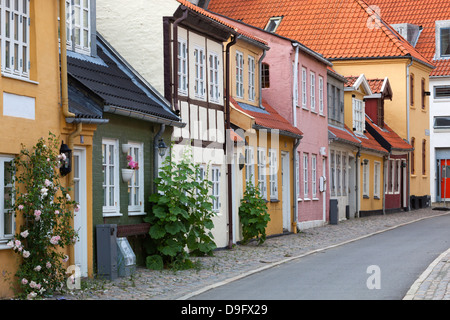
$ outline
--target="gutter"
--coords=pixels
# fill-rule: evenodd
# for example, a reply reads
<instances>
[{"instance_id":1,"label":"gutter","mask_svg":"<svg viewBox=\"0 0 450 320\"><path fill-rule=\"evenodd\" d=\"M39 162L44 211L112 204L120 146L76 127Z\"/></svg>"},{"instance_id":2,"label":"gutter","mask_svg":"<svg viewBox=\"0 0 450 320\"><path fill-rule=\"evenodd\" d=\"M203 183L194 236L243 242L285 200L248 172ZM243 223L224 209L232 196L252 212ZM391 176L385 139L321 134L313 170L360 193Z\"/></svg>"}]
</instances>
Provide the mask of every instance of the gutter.
<instances>
[{"instance_id":1,"label":"gutter","mask_svg":"<svg viewBox=\"0 0 450 320\"><path fill-rule=\"evenodd\" d=\"M173 96L173 102L174 110L177 111L179 110L178 101L178 54L177 56L178 48L178 26L181 22L187 18L188 14L188 10L186 6L181 6L181 10L183 11L183 15L174 22L172 27L173 29L172 48L173 70L173 93L172 98Z\"/></svg>"},{"instance_id":2,"label":"gutter","mask_svg":"<svg viewBox=\"0 0 450 320\"><path fill-rule=\"evenodd\" d=\"M226 47L225 57L226 61L225 70L225 99L226 117L225 130L229 135L231 127L230 100L230 48L237 42L238 36L233 34L232 41L227 44ZM233 203L232 168L231 161L227 161L227 174L228 208L228 249L232 249L233 243ZM230 146L231 140L227 137L228 138L224 141L228 141L228 146L226 146L226 150L227 154L232 151L232 146Z\"/></svg>"},{"instance_id":3,"label":"gutter","mask_svg":"<svg viewBox=\"0 0 450 320\"><path fill-rule=\"evenodd\" d=\"M105 119L87 118L66 118L66 122L69 123L80 124L78 123L89 124L105 124L109 122L109 119Z\"/></svg>"}]
</instances>

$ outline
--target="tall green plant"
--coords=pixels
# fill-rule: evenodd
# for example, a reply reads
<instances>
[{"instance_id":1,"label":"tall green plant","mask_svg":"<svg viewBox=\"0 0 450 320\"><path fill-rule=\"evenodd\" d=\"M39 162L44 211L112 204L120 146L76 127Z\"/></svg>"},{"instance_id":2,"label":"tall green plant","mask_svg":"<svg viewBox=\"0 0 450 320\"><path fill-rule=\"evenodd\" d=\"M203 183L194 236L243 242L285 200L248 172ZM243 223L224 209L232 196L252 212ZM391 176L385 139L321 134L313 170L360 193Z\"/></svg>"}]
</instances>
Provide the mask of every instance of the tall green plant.
<instances>
[{"instance_id":1,"label":"tall green plant","mask_svg":"<svg viewBox=\"0 0 450 320\"><path fill-rule=\"evenodd\" d=\"M258 244L264 243L266 239L266 228L270 218L267 207L266 200L262 198L259 188L254 186L249 180L246 184L246 189L240 203L239 212L240 221L242 225L243 244L247 243L252 239L256 238Z\"/></svg>"},{"instance_id":2,"label":"tall green plant","mask_svg":"<svg viewBox=\"0 0 450 320\"><path fill-rule=\"evenodd\" d=\"M199 179L201 172L200 165L193 163L191 153L189 149L185 151L181 161L174 161L171 157L167 157L162 166L159 175L155 180L158 192L151 195L152 211L144 220L151 224L149 232L150 238L147 244L147 250L150 255L146 260L148 269L161 269L165 266L180 269L188 268L193 265L189 257L189 253L197 255L212 254L212 250L216 248L212 235L210 231L213 227L212 218L214 214L212 210L212 202L214 198L210 193L212 183L206 179Z\"/></svg>"},{"instance_id":3,"label":"tall green plant","mask_svg":"<svg viewBox=\"0 0 450 320\"><path fill-rule=\"evenodd\" d=\"M46 142L42 137L30 151L23 146L19 156L14 159L12 168L15 172L15 181L11 206L16 213L23 221L18 232L13 240L8 243L19 256L21 261L16 274L19 290L18 297L31 299L38 298L62 289L66 278L66 271L63 264L69 258L60 249L77 242L77 234L71 225L74 211L78 211L78 204L70 199L69 189L62 186L60 182L59 165L66 155L58 154L60 142L51 132Z\"/></svg>"}]
</instances>

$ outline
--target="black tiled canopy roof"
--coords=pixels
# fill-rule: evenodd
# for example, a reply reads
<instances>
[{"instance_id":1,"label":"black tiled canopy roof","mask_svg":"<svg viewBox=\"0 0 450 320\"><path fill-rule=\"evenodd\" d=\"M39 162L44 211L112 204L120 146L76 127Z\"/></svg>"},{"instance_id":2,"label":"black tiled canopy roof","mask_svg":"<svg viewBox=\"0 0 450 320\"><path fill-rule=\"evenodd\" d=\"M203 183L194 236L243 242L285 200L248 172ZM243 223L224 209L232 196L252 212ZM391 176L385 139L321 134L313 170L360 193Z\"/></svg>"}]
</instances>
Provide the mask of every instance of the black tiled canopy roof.
<instances>
[{"instance_id":1,"label":"black tiled canopy roof","mask_svg":"<svg viewBox=\"0 0 450 320\"><path fill-rule=\"evenodd\" d=\"M164 103L155 96L146 93L142 88L147 86L137 79L123 70L128 70L126 66L117 64L118 58L113 60L114 53L110 51L100 42L100 38L97 38L97 57L90 57L80 54L68 51L67 62L68 75L93 92L103 100L105 106L113 106L162 118L169 120L178 121L180 120ZM99 114L97 109L91 110L87 109L88 105L82 106L71 98L71 109L75 108L78 112L72 111L79 117L91 117Z\"/></svg>"}]
</instances>

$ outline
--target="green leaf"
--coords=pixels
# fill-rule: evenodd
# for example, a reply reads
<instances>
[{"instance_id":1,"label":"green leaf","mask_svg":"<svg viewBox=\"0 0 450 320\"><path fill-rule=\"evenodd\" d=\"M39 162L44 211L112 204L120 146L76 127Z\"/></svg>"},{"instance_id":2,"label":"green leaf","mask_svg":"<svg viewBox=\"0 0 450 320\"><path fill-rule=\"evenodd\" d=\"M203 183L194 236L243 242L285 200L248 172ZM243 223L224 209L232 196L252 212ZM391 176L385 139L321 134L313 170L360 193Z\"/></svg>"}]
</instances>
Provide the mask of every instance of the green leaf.
<instances>
[{"instance_id":1,"label":"green leaf","mask_svg":"<svg viewBox=\"0 0 450 320\"><path fill-rule=\"evenodd\" d=\"M160 239L164 237L166 233L165 228L159 225L154 225L150 227L149 234L153 239Z\"/></svg>"},{"instance_id":2,"label":"green leaf","mask_svg":"<svg viewBox=\"0 0 450 320\"><path fill-rule=\"evenodd\" d=\"M151 255L153 256L148 256L146 259L146 266L148 269L155 270L163 270L164 266L164 263L162 257L158 255Z\"/></svg>"}]
</instances>

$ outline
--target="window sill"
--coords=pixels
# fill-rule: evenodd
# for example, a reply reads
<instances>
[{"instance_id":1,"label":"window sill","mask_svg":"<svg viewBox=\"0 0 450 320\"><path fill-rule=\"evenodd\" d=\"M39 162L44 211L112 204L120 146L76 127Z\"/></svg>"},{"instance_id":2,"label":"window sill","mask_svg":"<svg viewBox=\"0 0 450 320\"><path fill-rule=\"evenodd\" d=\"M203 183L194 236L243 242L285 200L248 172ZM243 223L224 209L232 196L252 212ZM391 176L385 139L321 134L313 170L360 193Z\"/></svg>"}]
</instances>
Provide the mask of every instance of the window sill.
<instances>
[{"instance_id":1,"label":"window sill","mask_svg":"<svg viewBox=\"0 0 450 320\"><path fill-rule=\"evenodd\" d=\"M429 177L426 175L422 175L423 176L421 177L425 179Z\"/></svg>"},{"instance_id":2,"label":"window sill","mask_svg":"<svg viewBox=\"0 0 450 320\"><path fill-rule=\"evenodd\" d=\"M318 114L317 110L316 112L314 108L314 110L312 109L311 108L311 113Z\"/></svg>"},{"instance_id":3,"label":"window sill","mask_svg":"<svg viewBox=\"0 0 450 320\"><path fill-rule=\"evenodd\" d=\"M418 176L414 174L411 174L410 177L412 178L416 178Z\"/></svg>"},{"instance_id":4,"label":"window sill","mask_svg":"<svg viewBox=\"0 0 450 320\"><path fill-rule=\"evenodd\" d=\"M7 243L11 240L13 239L6 239L6 242L2 243L4 242L0 243L0 250L5 250L12 249L12 247L8 246ZM2 241L4 241L3 239Z\"/></svg>"},{"instance_id":5,"label":"window sill","mask_svg":"<svg viewBox=\"0 0 450 320\"><path fill-rule=\"evenodd\" d=\"M11 74L5 73L3 72L1 73L2 77L13 79L26 82L29 83L38 85L40 83L36 81L35 81L25 78Z\"/></svg>"},{"instance_id":6,"label":"window sill","mask_svg":"<svg viewBox=\"0 0 450 320\"><path fill-rule=\"evenodd\" d=\"M302 202L304 200L300 198L299 199L298 197L297 202Z\"/></svg>"},{"instance_id":7,"label":"window sill","mask_svg":"<svg viewBox=\"0 0 450 320\"><path fill-rule=\"evenodd\" d=\"M363 199L370 199L370 197L366 195L363 195Z\"/></svg>"},{"instance_id":8,"label":"window sill","mask_svg":"<svg viewBox=\"0 0 450 320\"><path fill-rule=\"evenodd\" d=\"M123 214L119 212L103 212L103 217L109 218L110 217L119 217L123 216Z\"/></svg>"},{"instance_id":9,"label":"window sill","mask_svg":"<svg viewBox=\"0 0 450 320\"><path fill-rule=\"evenodd\" d=\"M277 203L281 201L278 199L270 199L270 203Z\"/></svg>"},{"instance_id":10,"label":"window sill","mask_svg":"<svg viewBox=\"0 0 450 320\"><path fill-rule=\"evenodd\" d=\"M129 211L128 214L128 216L138 216L145 215L148 213L141 211Z\"/></svg>"},{"instance_id":11,"label":"window sill","mask_svg":"<svg viewBox=\"0 0 450 320\"><path fill-rule=\"evenodd\" d=\"M375 201L376 200L380 200L380 197L378 196L374 196Z\"/></svg>"},{"instance_id":12,"label":"window sill","mask_svg":"<svg viewBox=\"0 0 450 320\"><path fill-rule=\"evenodd\" d=\"M305 198L302 200L307 201L311 201L311 199L309 198Z\"/></svg>"},{"instance_id":13,"label":"window sill","mask_svg":"<svg viewBox=\"0 0 450 320\"><path fill-rule=\"evenodd\" d=\"M306 107L302 106L302 109L306 111L311 111Z\"/></svg>"},{"instance_id":14,"label":"window sill","mask_svg":"<svg viewBox=\"0 0 450 320\"><path fill-rule=\"evenodd\" d=\"M321 199L317 198L314 197L312 200L315 201L319 201Z\"/></svg>"}]
</instances>

